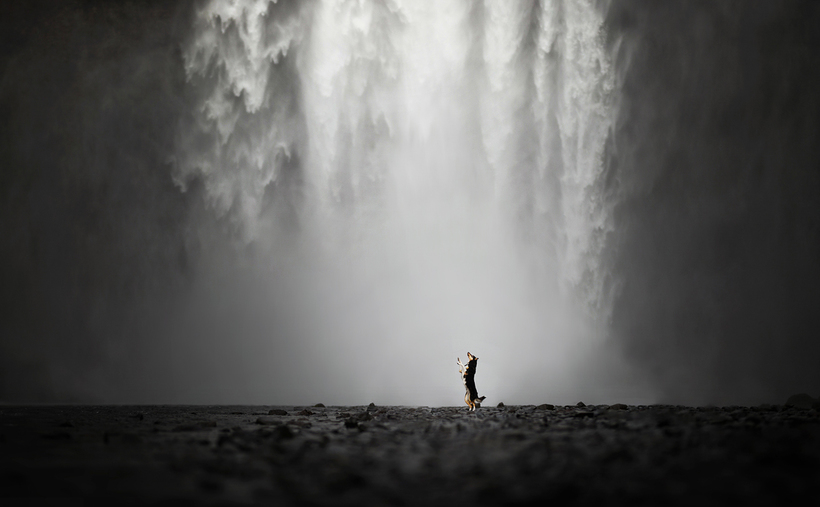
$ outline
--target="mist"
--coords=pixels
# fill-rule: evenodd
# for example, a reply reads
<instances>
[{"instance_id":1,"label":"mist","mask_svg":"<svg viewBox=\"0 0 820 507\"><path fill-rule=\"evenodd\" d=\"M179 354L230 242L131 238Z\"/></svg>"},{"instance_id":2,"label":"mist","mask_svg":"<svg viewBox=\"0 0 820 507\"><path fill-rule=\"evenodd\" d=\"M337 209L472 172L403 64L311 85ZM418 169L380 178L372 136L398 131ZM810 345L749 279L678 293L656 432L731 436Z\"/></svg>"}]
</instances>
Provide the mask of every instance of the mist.
<instances>
[{"instance_id":1,"label":"mist","mask_svg":"<svg viewBox=\"0 0 820 507\"><path fill-rule=\"evenodd\" d=\"M463 396L455 357L479 356L477 384L487 403L778 403L794 392L820 393L818 329L818 226L818 11L811 3L685 2L286 2L36 2L5 8L0 82L3 314L0 345L0 402L199 403L457 405Z\"/></svg>"}]
</instances>

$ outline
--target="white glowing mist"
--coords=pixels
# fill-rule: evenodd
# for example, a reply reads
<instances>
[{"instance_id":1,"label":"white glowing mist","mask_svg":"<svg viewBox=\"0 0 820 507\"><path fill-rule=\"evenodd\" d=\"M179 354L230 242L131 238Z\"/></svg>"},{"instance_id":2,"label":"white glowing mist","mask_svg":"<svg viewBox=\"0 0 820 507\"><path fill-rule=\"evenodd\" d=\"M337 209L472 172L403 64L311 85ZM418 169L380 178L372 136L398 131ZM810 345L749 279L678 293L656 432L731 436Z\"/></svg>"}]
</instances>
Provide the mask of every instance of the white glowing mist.
<instances>
[{"instance_id":1,"label":"white glowing mist","mask_svg":"<svg viewBox=\"0 0 820 507\"><path fill-rule=\"evenodd\" d=\"M554 2L433 0L271 3L266 0L213 0L199 9L195 34L184 55L191 84L201 95L196 130L181 132L175 179L182 188L200 179L217 212L239 223L242 244L255 244L254 273L270 280L269 303L280 320L271 324L270 363L279 365L269 376L257 378L261 389L287 381L291 387L266 394L271 401L299 401L456 404L463 395L454 360L468 350L481 358L477 384L488 403L559 401L579 395L577 384L607 313L600 256L611 217L602 193L603 148L612 122L613 78L602 31L602 15L591 1ZM297 223L296 232L281 225L287 219Z\"/></svg>"}]
</instances>

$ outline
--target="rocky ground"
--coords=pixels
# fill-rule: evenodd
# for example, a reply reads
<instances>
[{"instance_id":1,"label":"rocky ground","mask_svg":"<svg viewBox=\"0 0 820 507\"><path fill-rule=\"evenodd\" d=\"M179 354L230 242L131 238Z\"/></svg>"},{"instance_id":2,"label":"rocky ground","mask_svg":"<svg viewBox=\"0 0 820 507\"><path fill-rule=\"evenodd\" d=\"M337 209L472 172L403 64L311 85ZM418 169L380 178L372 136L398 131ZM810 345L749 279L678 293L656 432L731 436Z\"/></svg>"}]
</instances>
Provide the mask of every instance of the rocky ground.
<instances>
[{"instance_id":1,"label":"rocky ground","mask_svg":"<svg viewBox=\"0 0 820 507\"><path fill-rule=\"evenodd\" d=\"M446 503L499 505L556 502L563 504L664 504L713 505L740 502L747 504L779 504L820 495L820 413L817 409L780 406L743 407L629 406L577 406L528 405L485 408L469 414L465 407L323 406L0 406L0 504L27 504L33 498L81 503L88 498L113 498L120 504L298 505L438 505Z\"/></svg>"}]
</instances>

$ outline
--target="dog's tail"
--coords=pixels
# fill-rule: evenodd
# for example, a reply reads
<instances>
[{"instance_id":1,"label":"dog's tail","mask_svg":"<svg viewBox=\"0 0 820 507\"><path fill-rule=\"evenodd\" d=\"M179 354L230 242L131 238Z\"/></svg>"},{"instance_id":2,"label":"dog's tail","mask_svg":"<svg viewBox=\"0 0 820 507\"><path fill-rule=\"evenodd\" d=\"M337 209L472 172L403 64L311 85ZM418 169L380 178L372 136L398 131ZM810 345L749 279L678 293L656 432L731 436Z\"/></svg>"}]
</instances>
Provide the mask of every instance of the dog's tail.
<instances>
[{"instance_id":1,"label":"dog's tail","mask_svg":"<svg viewBox=\"0 0 820 507\"><path fill-rule=\"evenodd\" d=\"M482 396L472 400L474 404L479 405L486 397L487 396Z\"/></svg>"}]
</instances>

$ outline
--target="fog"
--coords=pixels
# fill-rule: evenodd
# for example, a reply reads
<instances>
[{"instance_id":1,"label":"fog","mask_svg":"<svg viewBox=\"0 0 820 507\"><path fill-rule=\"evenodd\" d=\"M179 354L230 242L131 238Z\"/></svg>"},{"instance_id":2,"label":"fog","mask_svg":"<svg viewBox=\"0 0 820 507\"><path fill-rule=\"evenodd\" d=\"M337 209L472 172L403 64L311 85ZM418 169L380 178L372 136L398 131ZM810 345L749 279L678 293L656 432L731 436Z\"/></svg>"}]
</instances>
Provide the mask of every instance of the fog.
<instances>
[{"instance_id":1,"label":"fog","mask_svg":"<svg viewBox=\"0 0 820 507\"><path fill-rule=\"evenodd\" d=\"M235 1L106 3L86 0L5 7L0 85L3 315L0 344L0 402L383 404L457 405L464 398L455 360L469 351L480 358L476 384L488 403L778 403L797 391L820 394L815 311L818 306L818 176L817 10L811 3L539 2L301 2Z\"/></svg>"}]
</instances>

